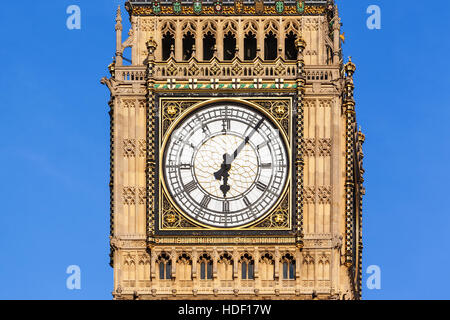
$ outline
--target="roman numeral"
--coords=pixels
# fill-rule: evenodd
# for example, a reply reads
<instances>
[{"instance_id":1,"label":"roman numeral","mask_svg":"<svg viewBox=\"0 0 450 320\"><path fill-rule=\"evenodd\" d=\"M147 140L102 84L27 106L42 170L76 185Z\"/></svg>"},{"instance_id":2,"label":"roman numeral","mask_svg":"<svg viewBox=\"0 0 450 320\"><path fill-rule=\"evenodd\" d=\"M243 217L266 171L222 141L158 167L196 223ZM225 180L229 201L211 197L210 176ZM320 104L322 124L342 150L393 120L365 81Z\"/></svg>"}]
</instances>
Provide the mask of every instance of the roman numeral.
<instances>
[{"instance_id":1,"label":"roman numeral","mask_svg":"<svg viewBox=\"0 0 450 320\"><path fill-rule=\"evenodd\" d=\"M230 131L231 127L231 121L228 119L224 119L222 120L223 122L222 127L223 125L223 130L224 132L229 131Z\"/></svg>"},{"instance_id":2,"label":"roman numeral","mask_svg":"<svg viewBox=\"0 0 450 320\"><path fill-rule=\"evenodd\" d=\"M263 192L267 189L267 185L266 185L261 182L259 180L256 184L257 189Z\"/></svg>"},{"instance_id":3,"label":"roman numeral","mask_svg":"<svg viewBox=\"0 0 450 320\"><path fill-rule=\"evenodd\" d=\"M191 193L193 191L197 188L197 184L194 180L188 183L189 184L184 185L184 188L187 193Z\"/></svg>"},{"instance_id":4,"label":"roman numeral","mask_svg":"<svg viewBox=\"0 0 450 320\"><path fill-rule=\"evenodd\" d=\"M266 141L257 146L257 150L258 150L266 146L267 146L268 142L269 141Z\"/></svg>"},{"instance_id":5,"label":"roman numeral","mask_svg":"<svg viewBox=\"0 0 450 320\"><path fill-rule=\"evenodd\" d=\"M247 207L251 207L251 204L248 198L244 196L243 199L244 203Z\"/></svg>"},{"instance_id":6,"label":"roman numeral","mask_svg":"<svg viewBox=\"0 0 450 320\"><path fill-rule=\"evenodd\" d=\"M192 147L190 148L195 149L195 145L194 147L193 143L186 141L182 141L180 142L187 146Z\"/></svg>"},{"instance_id":7,"label":"roman numeral","mask_svg":"<svg viewBox=\"0 0 450 320\"><path fill-rule=\"evenodd\" d=\"M202 124L202 132L207 136L209 136L211 133L207 125L206 124Z\"/></svg>"},{"instance_id":8,"label":"roman numeral","mask_svg":"<svg viewBox=\"0 0 450 320\"><path fill-rule=\"evenodd\" d=\"M207 208L211 200L211 198L207 195L205 195L202 200L200 204L201 207L206 208Z\"/></svg>"},{"instance_id":9,"label":"roman numeral","mask_svg":"<svg viewBox=\"0 0 450 320\"><path fill-rule=\"evenodd\" d=\"M191 164L180 164L179 167L180 170L190 170L191 168Z\"/></svg>"},{"instance_id":10,"label":"roman numeral","mask_svg":"<svg viewBox=\"0 0 450 320\"><path fill-rule=\"evenodd\" d=\"M272 168L272 164L270 163L263 163L260 165L261 169L270 169Z\"/></svg>"},{"instance_id":11,"label":"roman numeral","mask_svg":"<svg viewBox=\"0 0 450 320\"><path fill-rule=\"evenodd\" d=\"M228 213L230 212L229 201L225 200L226 201L223 201L222 205L223 209L222 209L224 213Z\"/></svg>"}]
</instances>

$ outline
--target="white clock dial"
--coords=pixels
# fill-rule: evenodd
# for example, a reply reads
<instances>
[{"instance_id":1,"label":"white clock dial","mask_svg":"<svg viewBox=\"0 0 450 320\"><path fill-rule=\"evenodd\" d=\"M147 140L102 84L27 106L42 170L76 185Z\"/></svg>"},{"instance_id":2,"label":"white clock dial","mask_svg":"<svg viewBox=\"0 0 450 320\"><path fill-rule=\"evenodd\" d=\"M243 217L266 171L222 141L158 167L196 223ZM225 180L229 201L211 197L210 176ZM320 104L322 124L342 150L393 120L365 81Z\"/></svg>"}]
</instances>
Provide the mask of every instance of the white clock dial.
<instances>
[{"instance_id":1,"label":"white clock dial","mask_svg":"<svg viewBox=\"0 0 450 320\"><path fill-rule=\"evenodd\" d=\"M164 180L166 187L177 206L186 214L196 221L209 226L221 228L235 228L254 222L268 213L281 197L287 182L289 169L287 148L284 140L275 125L261 113L251 108L231 103L224 103L198 109L181 121L173 131L166 144L163 161Z\"/></svg>"}]
</instances>

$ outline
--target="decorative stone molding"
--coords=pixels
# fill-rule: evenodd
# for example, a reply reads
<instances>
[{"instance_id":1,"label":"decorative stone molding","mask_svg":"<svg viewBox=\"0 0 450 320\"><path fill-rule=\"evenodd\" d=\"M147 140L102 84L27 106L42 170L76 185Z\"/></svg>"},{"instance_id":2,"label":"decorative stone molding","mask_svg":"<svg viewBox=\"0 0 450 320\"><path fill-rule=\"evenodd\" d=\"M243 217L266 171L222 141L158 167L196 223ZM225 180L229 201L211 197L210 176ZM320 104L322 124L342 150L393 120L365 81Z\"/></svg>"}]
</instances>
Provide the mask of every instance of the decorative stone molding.
<instances>
[{"instance_id":1,"label":"decorative stone molding","mask_svg":"<svg viewBox=\"0 0 450 320\"><path fill-rule=\"evenodd\" d=\"M331 202L331 186L320 186L317 188L318 192L317 195L318 203L323 204L330 204Z\"/></svg>"},{"instance_id":2,"label":"decorative stone molding","mask_svg":"<svg viewBox=\"0 0 450 320\"><path fill-rule=\"evenodd\" d=\"M139 157L146 157L147 149L147 144L146 140L142 139L141 138L138 142L137 149L138 147L138 153Z\"/></svg>"},{"instance_id":3,"label":"decorative stone molding","mask_svg":"<svg viewBox=\"0 0 450 320\"><path fill-rule=\"evenodd\" d=\"M124 186L122 196L123 194L123 203L126 205L135 205L136 201L136 188L134 187L125 187Z\"/></svg>"},{"instance_id":4,"label":"decorative stone molding","mask_svg":"<svg viewBox=\"0 0 450 320\"><path fill-rule=\"evenodd\" d=\"M332 140L330 139L320 139L319 138L317 147L318 153L318 155L322 157L329 156L331 156L332 148Z\"/></svg>"},{"instance_id":5,"label":"decorative stone molding","mask_svg":"<svg viewBox=\"0 0 450 320\"><path fill-rule=\"evenodd\" d=\"M304 187L304 195L305 203L307 204L311 204L315 203L316 196L315 187L306 187L308 186Z\"/></svg>"},{"instance_id":6,"label":"decorative stone molding","mask_svg":"<svg viewBox=\"0 0 450 320\"><path fill-rule=\"evenodd\" d=\"M330 204L331 202L332 190L331 186L305 186L304 189L305 199L305 203L309 204L313 204L317 203L322 204Z\"/></svg>"},{"instance_id":7,"label":"decorative stone molding","mask_svg":"<svg viewBox=\"0 0 450 320\"><path fill-rule=\"evenodd\" d=\"M138 190L138 204L141 205L145 205L146 203L146 188L144 187L139 187Z\"/></svg>"},{"instance_id":8,"label":"decorative stone molding","mask_svg":"<svg viewBox=\"0 0 450 320\"><path fill-rule=\"evenodd\" d=\"M309 138L304 140L303 149L304 155L307 156L311 157L318 156L320 157L331 156L332 146L332 140L330 139L321 139Z\"/></svg>"},{"instance_id":9,"label":"decorative stone molding","mask_svg":"<svg viewBox=\"0 0 450 320\"><path fill-rule=\"evenodd\" d=\"M123 142L123 156L127 158L135 157L136 153L136 140L134 139L124 139Z\"/></svg>"},{"instance_id":10,"label":"decorative stone molding","mask_svg":"<svg viewBox=\"0 0 450 320\"><path fill-rule=\"evenodd\" d=\"M134 99L124 99L123 98L122 103L123 108L135 108L136 104L136 100Z\"/></svg>"}]
</instances>

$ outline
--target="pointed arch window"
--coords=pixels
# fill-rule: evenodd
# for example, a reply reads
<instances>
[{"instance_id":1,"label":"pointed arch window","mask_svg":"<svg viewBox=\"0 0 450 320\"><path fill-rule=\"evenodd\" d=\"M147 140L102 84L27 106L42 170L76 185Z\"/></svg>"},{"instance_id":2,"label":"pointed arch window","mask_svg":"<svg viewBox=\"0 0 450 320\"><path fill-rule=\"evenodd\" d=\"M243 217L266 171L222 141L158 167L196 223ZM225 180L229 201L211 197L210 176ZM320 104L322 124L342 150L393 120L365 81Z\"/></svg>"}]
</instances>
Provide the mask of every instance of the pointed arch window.
<instances>
[{"instance_id":1,"label":"pointed arch window","mask_svg":"<svg viewBox=\"0 0 450 320\"><path fill-rule=\"evenodd\" d=\"M172 274L171 276L172 270L172 263L169 255L165 253L163 253L158 257L159 273L159 278L162 280L167 280L172 279Z\"/></svg>"},{"instance_id":2,"label":"pointed arch window","mask_svg":"<svg viewBox=\"0 0 450 320\"><path fill-rule=\"evenodd\" d=\"M240 265L241 263L241 279L244 280L253 280L254 278L254 261L252 257L248 254L244 254L241 258Z\"/></svg>"},{"instance_id":3,"label":"pointed arch window","mask_svg":"<svg viewBox=\"0 0 450 320\"><path fill-rule=\"evenodd\" d=\"M170 57L172 50L174 50L175 41L174 40L174 36L169 32L167 32L167 33L163 35L162 42L162 56L163 60L168 60Z\"/></svg>"},{"instance_id":4,"label":"pointed arch window","mask_svg":"<svg viewBox=\"0 0 450 320\"><path fill-rule=\"evenodd\" d=\"M209 31L204 35L203 40L203 60L211 60L214 55L215 48L216 44L216 40L213 34Z\"/></svg>"},{"instance_id":5,"label":"pointed arch window","mask_svg":"<svg viewBox=\"0 0 450 320\"><path fill-rule=\"evenodd\" d=\"M183 40L183 60L188 61L193 55L195 44L195 39L194 35L190 32L189 31L184 35Z\"/></svg>"},{"instance_id":6,"label":"pointed arch window","mask_svg":"<svg viewBox=\"0 0 450 320\"><path fill-rule=\"evenodd\" d=\"M297 60L297 52L295 44L295 42L297 38L297 36L291 31L290 33L286 35L285 42L285 56L286 60Z\"/></svg>"},{"instance_id":7,"label":"pointed arch window","mask_svg":"<svg viewBox=\"0 0 450 320\"><path fill-rule=\"evenodd\" d=\"M283 266L283 279L286 280L295 280L296 276L295 275L295 264L296 266L295 260L292 255L288 254L286 254L282 259L281 261Z\"/></svg>"},{"instance_id":8,"label":"pointed arch window","mask_svg":"<svg viewBox=\"0 0 450 320\"><path fill-rule=\"evenodd\" d=\"M235 57L236 53L236 38L234 34L230 31L225 35L224 40L224 44L223 48L224 52L223 51L224 60L231 60Z\"/></svg>"},{"instance_id":9,"label":"pointed arch window","mask_svg":"<svg viewBox=\"0 0 450 320\"><path fill-rule=\"evenodd\" d=\"M244 44L244 60L252 60L256 58L257 52L257 44L256 35L251 32L250 32L245 35Z\"/></svg>"},{"instance_id":10,"label":"pointed arch window","mask_svg":"<svg viewBox=\"0 0 450 320\"><path fill-rule=\"evenodd\" d=\"M203 280L212 280L213 278L213 263L211 258L208 254L204 254L199 258L200 270L200 279Z\"/></svg>"},{"instance_id":11,"label":"pointed arch window","mask_svg":"<svg viewBox=\"0 0 450 320\"><path fill-rule=\"evenodd\" d=\"M276 35L271 31L266 35L264 42L264 59L267 60L275 60L277 57L277 53L278 47Z\"/></svg>"}]
</instances>

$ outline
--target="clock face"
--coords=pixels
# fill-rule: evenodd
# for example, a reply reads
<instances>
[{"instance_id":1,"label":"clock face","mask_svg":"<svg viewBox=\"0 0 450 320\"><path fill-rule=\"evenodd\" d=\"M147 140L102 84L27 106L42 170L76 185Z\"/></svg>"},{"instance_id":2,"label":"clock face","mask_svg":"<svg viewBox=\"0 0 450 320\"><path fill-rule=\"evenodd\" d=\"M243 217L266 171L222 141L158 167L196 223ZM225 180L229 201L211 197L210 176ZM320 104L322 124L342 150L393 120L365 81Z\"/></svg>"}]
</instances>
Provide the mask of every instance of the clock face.
<instances>
[{"instance_id":1,"label":"clock face","mask_svg":"<svg viewBox=\"0 0 450 320\"><path fill-rule=\"evenodd\" d=\"M271 210L282 195L287 182L289 169L287 148L283 137L271 120L252 108L230 103L224 103L196 110L179 123L172 132L166 143L163 161L163 171L166 187L177 206L192 219L209 226L220 228L234 228L249 224L261 218Z\"/></svg>"}]
</instances>

